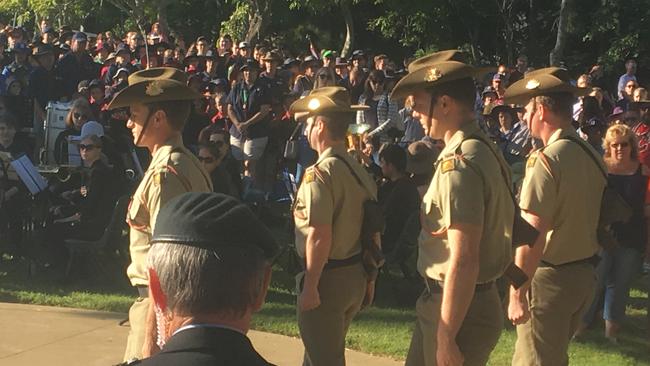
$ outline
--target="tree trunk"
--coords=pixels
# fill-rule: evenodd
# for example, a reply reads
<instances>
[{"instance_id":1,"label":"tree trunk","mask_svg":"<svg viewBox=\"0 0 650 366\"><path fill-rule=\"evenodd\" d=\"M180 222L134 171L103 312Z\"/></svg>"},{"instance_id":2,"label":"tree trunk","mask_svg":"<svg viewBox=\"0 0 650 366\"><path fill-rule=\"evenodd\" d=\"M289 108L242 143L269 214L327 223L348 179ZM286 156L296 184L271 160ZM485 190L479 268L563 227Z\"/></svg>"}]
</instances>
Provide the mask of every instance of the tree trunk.
<instances>
[{"instance_id":1,"label":"tree trunk","mask_svg":"<svg viewBox=\"0 0 650 366\"><path fill-rule=\"evenodd\" d=\"M349 0L340 0L340 6L343 17L345 21L346 29L346 34L345 41L342 48L341 53L341 57L346 58L351 54L352 49L354 45L355 32L354 31L354 21L350 7Z\"/></svg>"},{"instance_id":2,"label":"tree trunk","mask_svg":"<svg viewBox=\"0 0 650 366\"><path fill-rule=\"evenodd\" d=\"M550 64L552 66L559 66L564 60L564 50L566 43L567 34L568 28L568 20L570 9L570 0L561 0L561 5L558 23L558 27L555 47L551 52L549 56Z\"/></svg>"},{"instance_id":3,"label":"tree trunk","mask_svg":"<svg viewBox=\"0 0 650 366\"><path fill-rule=\"evenodd\" d=\"M264 27L266 18L270 17L270 0L251 0L250 5L252 11L249 17L248 29L246 33L245 39L247 42L251 42L253 38L262 34Z\"/></svg>"},{"instance_id":4,"label":"tree trunk","mask_svg":"<svg viewBox=\"0 0 650 366\"><path fill-rule=\"evenodd\" d=\"M169 0L158 0L157 5L158 9L157 10L157 21L159 24L160 31L163 35L166 42L169 36L169 32L167 18L167 8L169 4Z\"/></svg>"}]
</instances>

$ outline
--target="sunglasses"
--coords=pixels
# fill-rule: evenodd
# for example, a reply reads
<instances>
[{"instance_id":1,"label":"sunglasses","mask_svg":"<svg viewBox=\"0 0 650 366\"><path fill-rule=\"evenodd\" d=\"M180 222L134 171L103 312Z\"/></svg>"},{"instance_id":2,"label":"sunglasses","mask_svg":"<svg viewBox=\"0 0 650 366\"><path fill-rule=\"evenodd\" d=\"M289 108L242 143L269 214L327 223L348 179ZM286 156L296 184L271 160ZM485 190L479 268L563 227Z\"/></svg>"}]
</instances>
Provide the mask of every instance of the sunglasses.
<instances>
[{"instance_id":1,"label":"sunglasses","mask_svg":"<svg viewBox=\"0 0 650 366\"><path fill-rule=\"evenodd\" d=\"M610 146L615 149L620 147L621 148L625 148L629 147L630 144L627 142L624 142L620 143L611 143Z\"/></svg>"},{"instance_id":2,"label":"sunglasses","mask_svg":"<svg viewBox=\"0 0 650 366\"><path fill-rule=\"evenodd\" d=\"M74 118L78 119L82 118L86 119L89 117L84 114L79 113L75 112L73 115Z\"/></svg>"},{"instance_id":3,"label":"sunglasses","mask_svg":"<svg viewBox=\"0 0 650 366\"><path fill-rule=\"evenodd\" d=\"M96 146L92 144L87 145L83 144L79 144L79 150L85 150L89 151L94 149L98 146Z\"/></svg>"},{"instance_id":4,"label":"sunglasses","mask_svg":"<svg viewBox=\"0 0 650 366\"><path fill-rule=\"evenodd\" d=\"M202 163L210 164L214 162L216 160L212 157L204 157L198 156L197 159Z\"/></svg>"}]
</instances>

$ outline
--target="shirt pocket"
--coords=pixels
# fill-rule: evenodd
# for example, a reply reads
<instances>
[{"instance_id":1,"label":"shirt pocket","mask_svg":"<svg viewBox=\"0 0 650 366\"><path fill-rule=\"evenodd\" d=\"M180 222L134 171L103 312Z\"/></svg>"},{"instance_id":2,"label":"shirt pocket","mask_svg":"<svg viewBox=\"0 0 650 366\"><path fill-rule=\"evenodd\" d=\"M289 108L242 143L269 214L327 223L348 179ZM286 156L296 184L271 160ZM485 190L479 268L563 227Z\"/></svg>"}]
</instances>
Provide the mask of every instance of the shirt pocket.
<instances>
[{"instance_id":1,"label":"shirt pocket","mask_svg":"<svg viewBox=\"0 0 650 366\"><path fill-rule=\"evenodd\" d=\"M127 222L131 228L135 230L149 232L149 213L146 207L137 197L133 197L130 202L127 214Z\"/></svg>"}]
</instances>

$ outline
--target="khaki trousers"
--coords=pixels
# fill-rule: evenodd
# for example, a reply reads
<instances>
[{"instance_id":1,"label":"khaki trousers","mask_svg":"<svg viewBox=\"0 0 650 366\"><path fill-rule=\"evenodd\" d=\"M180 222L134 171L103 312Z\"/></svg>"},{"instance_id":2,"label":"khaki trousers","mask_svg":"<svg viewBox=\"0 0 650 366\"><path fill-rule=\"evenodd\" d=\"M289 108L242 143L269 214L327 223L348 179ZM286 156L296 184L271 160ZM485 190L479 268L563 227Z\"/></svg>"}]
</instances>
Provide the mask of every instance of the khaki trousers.
<instances>
[{"instance_id":1,"label":"khaki trousers","mask_svg":"<svg viewBox=\"0 0 650 366\"><path fill-rule=\"evenodd\" d=\"M142 359L142 351L144 343L145 333L145 326L146 318L150 304L149 298L143 298L139 297L129 309L129 318L130 330L128 335L126 351L124 357L124 362L136 359Z\"/></svg>"},{"instance_id":2,"label":"khaki trousers","mask_svg":"<svg viewBox=\"0 0 650 366\"><path fill-rule=\"evenodd\" d=\"M350 324L353 318L359 311L365 294L366 282L366 273L361 263L354 265L323 271L318 287L321 303L316 309L304 312L298 311L298 323L302 340L305 347L303 366L345 366L345 338ZM303 273L297 276L298 291L302 288L301 284Z\"/></svg>"},{"instance_id":3,"label":"khaki trousers","mask_svg":"<svg viewBox=\"0 0 650 366\"><path fill-rule=\"evenodd\" d=\"M575 264L564 267L554 268L543 267L537 269L533 278L529 295L529 302L531 318L526 324L517 326L517 338L512 365L517 366L531 365L538 366L559 366L568 365L568 346L571 339L592 301L596 280L596 275L593 266L589 264Z\"/></svg>"},{"instance_id":4,"label":"khaki trousers","mask_svg":"<svg viewBox=\"0 0 650 366\"><path fill-rule=\"evenodd\" d=\"M492 286L490 289L475 293L462 325L456 338L456 342L465 360L464 366L482 365L486 364L492 351L498 342L503 326L503 317L501 303L496 286ZM437 345L437 333L442 297L441 293L429 293L426 289L417 301L416 306L417 319L405 365L410 366L434 366L438 363L436 359Z\"/></svg>"}]
</instances>

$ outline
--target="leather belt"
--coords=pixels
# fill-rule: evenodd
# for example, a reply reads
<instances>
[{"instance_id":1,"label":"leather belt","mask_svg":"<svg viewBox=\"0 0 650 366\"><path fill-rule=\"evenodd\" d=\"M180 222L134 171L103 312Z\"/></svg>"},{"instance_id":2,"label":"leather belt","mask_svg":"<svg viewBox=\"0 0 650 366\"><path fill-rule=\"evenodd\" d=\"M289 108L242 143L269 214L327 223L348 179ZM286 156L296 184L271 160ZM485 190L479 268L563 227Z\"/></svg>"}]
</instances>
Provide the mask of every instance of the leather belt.
<instances>
[{"instance_id":1,"label":"leather belt","mask_svg":"<svg viewBox=\"0 0 650 366\"><path fill-rule=\"evenodd\" d=\"M601 259L598 255L594 255L594 256L578 260L556 265L543 260L540 261L539 268L552 268L556 269L563 268L569 266L583 264L588 264L594 267L596 267Z\"/></svg>"},{"instance_id":2,"label":"leather belt","mask_svg":"<svg viewBox=\"0 0 650 366\"><path fill-rule=\"evenodd\" d=\"M427 291L431 294L439 294L443 293L444 283L443 281L435 280L427 277L425 280L425 286ZM483 292L491 289L494 285L494 281L475 285L475 292Z\"/></svg>"},{"instance_id":3,"label":"leather belt","mask_svg":"<svg viewBox=\"0 0 650 366\"><path fill-rule=\"evenodd\" d=\"M358 254L353 256L345 259L328 259L324 267L323 271L344 267L350 266L362 262L362 257L363 259L362 252ZM301 262L303 270L307 269L306 268L306 260L303 258Z\"/></svg>"},{"instance_id":4,"label":"leather belt","mask_svg":"<svg viewBox=\"0 0 650 366\"><path fill-rule=\"evenodd\" d=\"M139 297L143 298L147 298L149 295L149 291L148 286L140 285L136 285L136 288L138 292Z\"/></svg>"}]
</instances>

